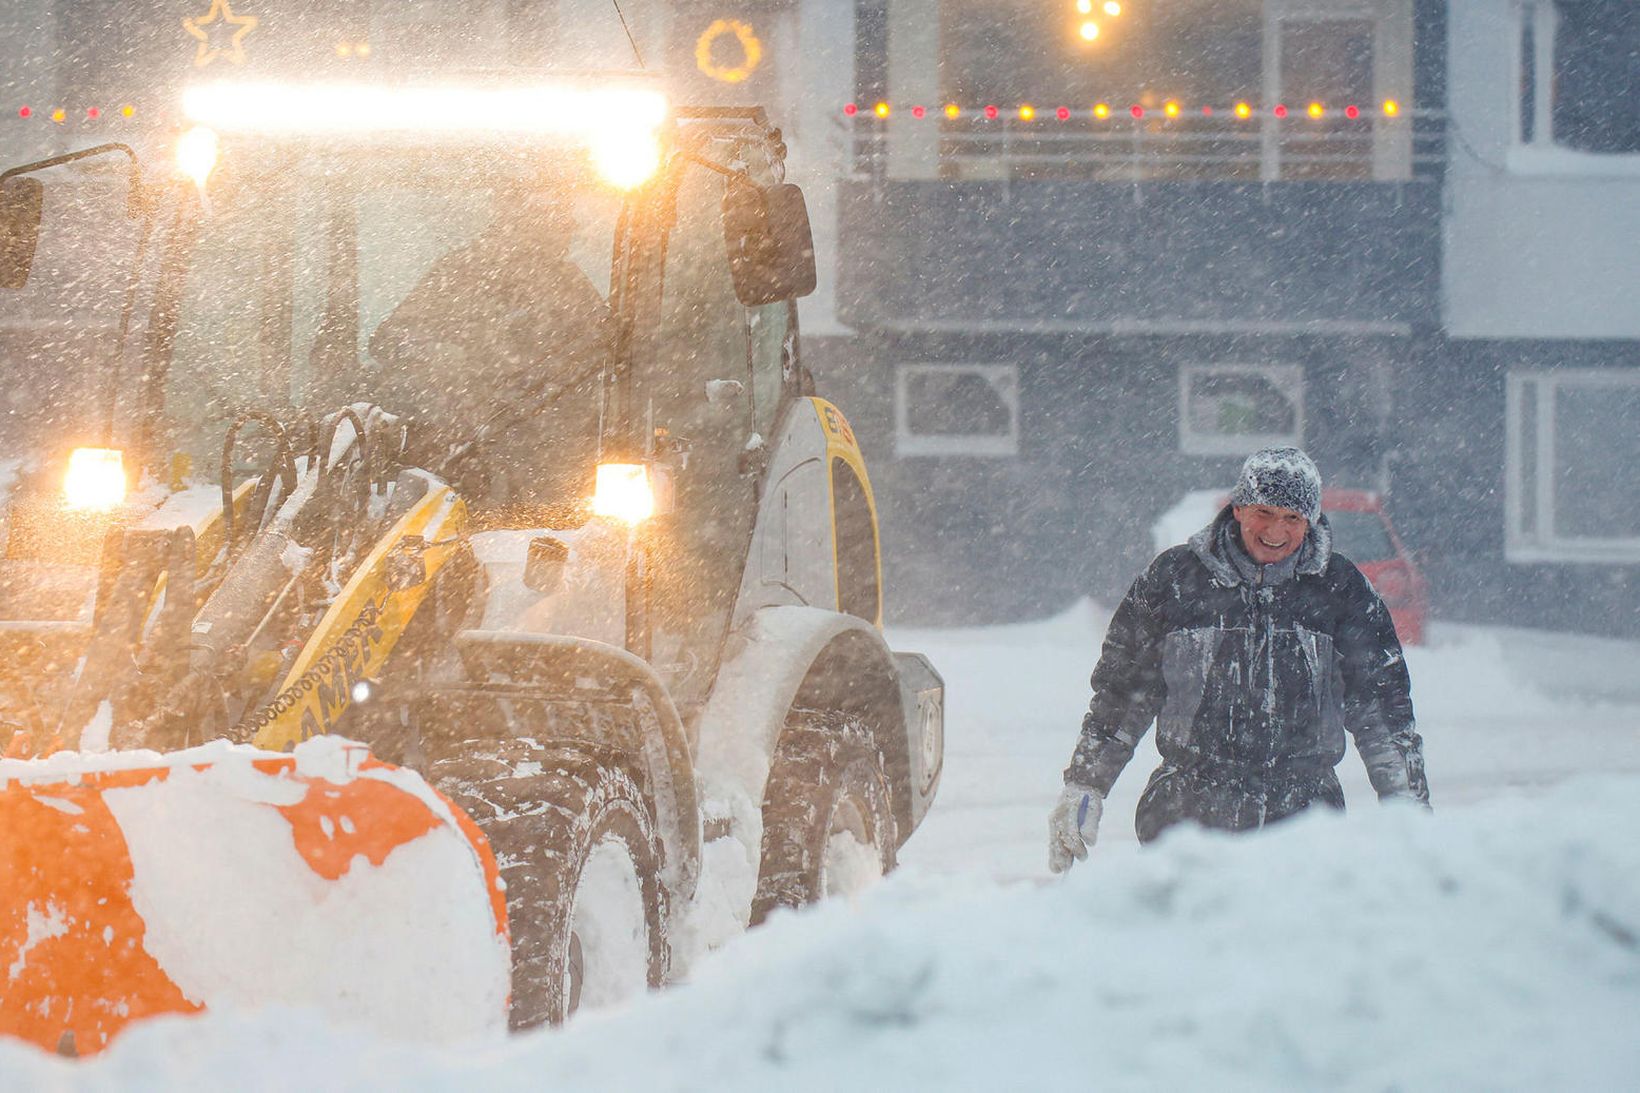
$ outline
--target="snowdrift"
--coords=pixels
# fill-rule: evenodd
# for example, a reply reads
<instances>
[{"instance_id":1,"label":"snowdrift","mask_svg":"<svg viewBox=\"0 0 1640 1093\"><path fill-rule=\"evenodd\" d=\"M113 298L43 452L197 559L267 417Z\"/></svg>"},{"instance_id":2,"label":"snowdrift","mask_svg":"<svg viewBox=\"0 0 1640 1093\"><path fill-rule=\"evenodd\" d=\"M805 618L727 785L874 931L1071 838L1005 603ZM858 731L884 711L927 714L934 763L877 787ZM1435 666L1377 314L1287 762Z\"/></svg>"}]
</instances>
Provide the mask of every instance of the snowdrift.
<instances>
[{"instance_id":1,"label":"snowdrift","mask_svg":"<svg viewBox=\"0 0 1640 1093\"><path fill-rule=\"evenodd\" d=\"M1362 809L1347 817L1317 814L1241 839L1184 830L1144 853L1099 851L1062 882L995 883L901 871L860 901L778 916L703 965L695 982L553 1032L456 1051L369 1038L312 1014L214 1014L135 1027L98 1060L73 1065L12 1044L0 1049L0 1085L108 1089L193 1085L538 1089L1135 1088L1387 1089L1626 1088L1640 1066L1640 839L1640 778L1585 780L1534 798L1514 798L1429 817L1411 808Z\"/></svg>"}]
</instances>

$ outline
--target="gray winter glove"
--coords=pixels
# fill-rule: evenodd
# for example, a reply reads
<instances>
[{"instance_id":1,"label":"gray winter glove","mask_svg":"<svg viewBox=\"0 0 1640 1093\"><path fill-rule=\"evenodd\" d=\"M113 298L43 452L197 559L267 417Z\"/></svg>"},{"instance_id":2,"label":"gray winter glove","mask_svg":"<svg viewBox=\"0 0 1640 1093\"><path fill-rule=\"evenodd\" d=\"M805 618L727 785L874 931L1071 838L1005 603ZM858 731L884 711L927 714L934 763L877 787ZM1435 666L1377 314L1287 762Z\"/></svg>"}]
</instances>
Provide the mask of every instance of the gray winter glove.
<instances>
[{"instance_id":1,"label":"gray winter glove","mask_svg":"<svg viewBox=\"0 0 1640 1093\"><path fill-rule=\"evenodd\" d=\"M1103 798L1092 788L1074 784L1067 784L1050 816L1049 868L1054 873L1062 873L1069 869L1074 860L1086 860L1089 847L1096 843L1098 825L1102 814Z\"/></svg>"}]
</instances>

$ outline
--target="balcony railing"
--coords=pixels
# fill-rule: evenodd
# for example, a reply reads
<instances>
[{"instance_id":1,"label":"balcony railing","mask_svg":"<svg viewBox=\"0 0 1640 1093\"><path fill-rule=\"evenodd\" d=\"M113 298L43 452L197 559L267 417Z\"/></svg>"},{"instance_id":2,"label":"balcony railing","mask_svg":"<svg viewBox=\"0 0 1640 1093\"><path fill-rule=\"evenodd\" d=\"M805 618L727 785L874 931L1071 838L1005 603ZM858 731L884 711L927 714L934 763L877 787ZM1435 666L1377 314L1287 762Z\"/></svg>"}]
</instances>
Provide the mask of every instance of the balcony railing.
<instances>
[{"instance_id":1,"label":"balcony railing","mask_svg":"<svg viewBox=\"0 0 1640 1093\"><path fill-rule=\"evenodd\" d=\"M1438 181L1445 158L1445 122L1441 111L1405 109L1396 113L1325 111L1317 118L1300 106L1280 117L1268 112L1243 118L1228 110L1109 109L1102 118L1085 109L1061 118L1057 110L966 111L953 118L931 107L920 116L885 117L864 106L844 123L852 127L852 172L859 179L918 178L1137 182L1152 181Z\"/></svg>"}]
</instances>

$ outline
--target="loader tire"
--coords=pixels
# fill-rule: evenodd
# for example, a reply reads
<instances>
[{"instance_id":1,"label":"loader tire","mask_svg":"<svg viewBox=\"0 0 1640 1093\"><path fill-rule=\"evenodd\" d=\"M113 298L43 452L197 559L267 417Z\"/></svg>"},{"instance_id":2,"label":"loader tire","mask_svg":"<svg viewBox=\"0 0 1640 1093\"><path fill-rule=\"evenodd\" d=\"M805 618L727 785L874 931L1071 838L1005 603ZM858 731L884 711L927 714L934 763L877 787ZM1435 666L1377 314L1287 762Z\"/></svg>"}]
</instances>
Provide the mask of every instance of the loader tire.
<instances>
[{"instance_id":1,"label":"loader tire","mask_svg":"<svg viewBox=\"0 0 1640 1093\"><path fill-rule=\"evenodd\" d=\"M759 925L775 908L804 906L829 896L853 894L891 870L896 862L896 826L881 756L870 731L858 717L838 711L793 710L783 731L765 790L761 866L750 922Z\"/></svg>"},{"instance_id":2,"label":"loader tire","mask_svg":"<svg viewBox=\"0 0 1640 1093\"><path fill-rule=\"evenodd\" d=\"M521 740L475 744L467 755L434 763L435 784L472 817L489 840L505 884L512 948L512 993L509 1023L513 1031L562 1022L583 1006L594 1008L662 984L668 960L661 847L651 807L634 775L613 759L576 747L542 748Z\"/></svg>"}]
</instances>

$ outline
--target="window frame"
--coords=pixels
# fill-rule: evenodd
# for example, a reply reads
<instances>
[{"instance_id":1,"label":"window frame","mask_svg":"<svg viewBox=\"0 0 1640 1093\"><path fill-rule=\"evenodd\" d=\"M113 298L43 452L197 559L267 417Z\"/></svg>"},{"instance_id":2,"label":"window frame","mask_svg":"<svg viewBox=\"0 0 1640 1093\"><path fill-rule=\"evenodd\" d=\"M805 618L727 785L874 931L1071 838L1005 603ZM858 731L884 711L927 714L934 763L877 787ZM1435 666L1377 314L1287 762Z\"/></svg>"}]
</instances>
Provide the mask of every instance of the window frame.
<instances>
[{"instance_id":1,"label":"window frame","mask_svg":"<svg viewBox=\"0 0 1640 1093\"><path fill-rule=\"evenodd\" d=\"M1019 456L1021 404L1020 397L1020 369L1017 363L989 361L905 361L894 364L894 432L895 454L899 457L967 457L1006 458ZM1010 412L1007 434L966 434L914 433L911 428L909 381L915 374L965 372L979 375L995 388Z\"/></svg>"},{"instance_id":2,"label":"window frame","mask_svg":"<svg viewBox=\"0 0 1640 1093\"><path fill-rule=\"evenodd\" d=\"M1640 368L1615 369L1511 370L1506 378L1505 501L1505 559L1512 563L1565 563L1640 564L1640 536L1605 538L1560 535L1555 528L1555 423L1556 395L1561 388L1618 387L1640 389ZM1533 412L1531 453L1526 452L1524 413L1530 386ZM1525 476L1530 472L1530 490Z\"/></svg>"},{"instance_id":3,"label":"window frame","mask_svg":"<svg viewBox=\"0 0 1640 1093\"><path fill-rule=\"evenodd\" d=\"M1514 52L1515 124L1512 143L1519 148L1560 150L1609 160L1640 163L1640 148L1621 150L1595 150L1568 143L1555 130L1555 109L1561 98L1557 76L1559 57L1557 48L1562 17L1556 0L1523 0L1516 9L1515 46Z\"/></svg>"},{"instance_id":4,"label":"window frame","mask_svg":"<svg viewBox=\"0 0 1640 1093\"><path fill-rule=\"evenodd\" d=\"M1213 456L1245 456L1262 448L1276 446L1302 446L1306 428L1306 389L1304 368L1301 364L1286 362L1257 363L1241 362L1198 362L1180 364L1177 408L1179 449L1182 454ZM1294 427L1291 432L1238 434L1208 433L1195 430L1191 424L1191 404L1192 380L1196 377L1214 375L1260 375L1269 380L1276 389L1288 395L1294 403Z\"/></svg>"}]
</instances>

